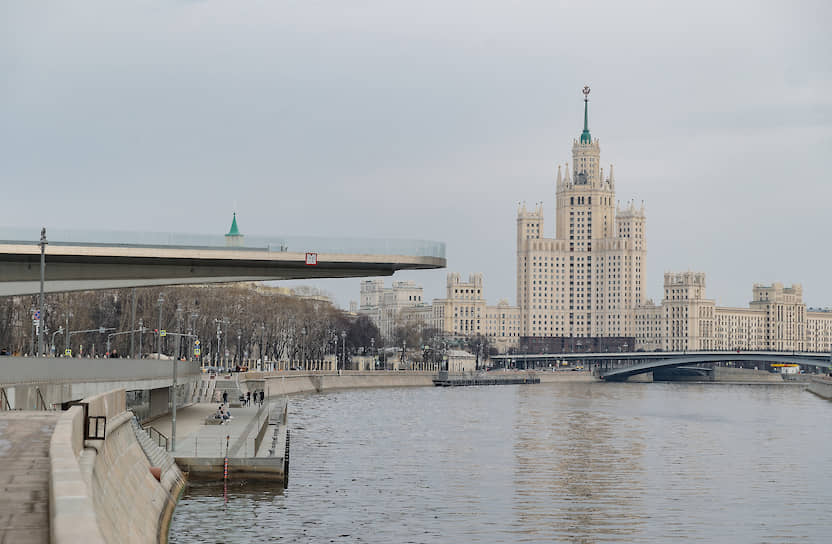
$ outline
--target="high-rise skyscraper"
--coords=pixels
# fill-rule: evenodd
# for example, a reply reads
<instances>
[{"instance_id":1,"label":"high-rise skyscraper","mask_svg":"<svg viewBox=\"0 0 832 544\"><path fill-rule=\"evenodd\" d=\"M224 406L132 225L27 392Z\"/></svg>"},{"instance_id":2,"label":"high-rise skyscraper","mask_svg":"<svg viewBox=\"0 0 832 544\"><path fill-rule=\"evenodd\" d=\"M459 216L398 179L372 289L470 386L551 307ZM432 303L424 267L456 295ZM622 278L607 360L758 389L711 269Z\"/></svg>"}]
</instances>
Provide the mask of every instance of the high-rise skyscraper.
<instances>
[{"instance_id":1,"label":"high-rise skyscraper","mask_svg":"<svg viewBox=\"0 0 832 544\"><path fill-rule=\"evenodd\" d=\"M544 238L544 220L542 203L530 212L523 203L518 211L517 226L517 298L520 309L522 336L632 336L635 332L635 307L645 302L646 231L644 206L636 207L632 202L622 208L615 202L615 182L612 165L606 177L600 161L600 143L590 135L588 119L588 103L589 87L584 87L584 127L579 139L573 141L571 175L569 165L558 166L556 184L556 229L554 238Z\"/></svg>"}]
</instances>

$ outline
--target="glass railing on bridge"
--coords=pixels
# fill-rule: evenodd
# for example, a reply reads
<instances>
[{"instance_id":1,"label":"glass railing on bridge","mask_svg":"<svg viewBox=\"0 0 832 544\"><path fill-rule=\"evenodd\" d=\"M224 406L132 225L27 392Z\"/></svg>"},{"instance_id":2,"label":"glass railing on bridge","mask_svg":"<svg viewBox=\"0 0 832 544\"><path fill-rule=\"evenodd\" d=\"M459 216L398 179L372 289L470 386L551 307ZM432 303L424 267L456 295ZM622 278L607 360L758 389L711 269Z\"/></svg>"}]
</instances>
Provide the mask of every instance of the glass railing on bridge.
<instances>
[{"instance_id":1,"label":"glass railing on bridge","mask_svg":"<svg viewBox=\"0 0 832 544\"><path fill-rule=\"evenodd\" d=\"M229 245L226 236L168 232L105 231L66 230L47 227L47 239L49 244L65 245L133 247L158 247L182 249L242 250L303 253L307 252L364 255L389 255L445 258L445 243L426 240L302 236L269 236L247 235L235 239L233 245ZM39 244L40 228L14 228L0 227L0 244Z\"/></svg>"}]
</instances>

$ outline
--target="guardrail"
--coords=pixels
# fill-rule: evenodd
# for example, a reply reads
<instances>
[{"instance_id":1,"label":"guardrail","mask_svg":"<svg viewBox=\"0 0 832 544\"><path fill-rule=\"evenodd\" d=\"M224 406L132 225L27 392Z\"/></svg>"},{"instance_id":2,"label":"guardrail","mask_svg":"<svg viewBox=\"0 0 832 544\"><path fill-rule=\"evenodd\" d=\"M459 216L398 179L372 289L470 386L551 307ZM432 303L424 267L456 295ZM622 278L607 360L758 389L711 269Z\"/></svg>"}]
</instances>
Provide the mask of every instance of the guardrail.
<instances>
[{"instance_id":1,"label":"guardrail","mask_svg":"<svg viewBox=\"0 0 832 544\"><path fill-rule=\"evenodd\" d=\"M155 428L151 426L141 427L156 444L158 446L166 451L169 451L169 440L167 436L166 436Z\"/></svg>"},{"instance_id":2,"label":"guardrail","mask_svg":"<svg viewBox=\"0 0 832 544\"><path fill-rule=\"evenodd\" d=\"M65 230L50 228L49 243L53 245L176 248L176 249L203 248L214 250L233 251L305 252L310 251L321 253L375 255L394 255L445 258L446 250L445 243L431 240L297 236L267 236L247 235L239 241L241 245L229 247L224 235L205 235L189 233L162 232ZM16 244L37 245L36 229L2 227L0 231L0 241Z\"/></svg>"}]
</instances>

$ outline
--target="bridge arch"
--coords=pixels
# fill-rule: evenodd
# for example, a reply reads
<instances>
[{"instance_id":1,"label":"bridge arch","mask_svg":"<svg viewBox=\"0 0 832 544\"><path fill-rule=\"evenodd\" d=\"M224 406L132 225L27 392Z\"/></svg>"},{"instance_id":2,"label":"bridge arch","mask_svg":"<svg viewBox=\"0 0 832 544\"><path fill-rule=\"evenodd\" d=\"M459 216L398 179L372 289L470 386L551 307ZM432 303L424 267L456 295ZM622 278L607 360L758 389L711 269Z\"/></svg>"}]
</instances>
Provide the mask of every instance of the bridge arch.
<instances>
[{"instance_id":1,"label":"bridge arch","mask_svg":"<svg viewBox=\"0 0 832 544\"><path fill-rule=\"evenodd\" d=\"M725 352L721 353L677 354L664 359L653 359L622 367L614 368L601 372L598 377L606 381L624 381L633 376L654 371L658 369L673 368L681 366L708 364L714 364L722 362L751 362L760 364L777 363L792 363L828 369L832 367L828 358L822 359L816 356L808 356L800 354L746 353Z\"/></svg>"}]
</instances>

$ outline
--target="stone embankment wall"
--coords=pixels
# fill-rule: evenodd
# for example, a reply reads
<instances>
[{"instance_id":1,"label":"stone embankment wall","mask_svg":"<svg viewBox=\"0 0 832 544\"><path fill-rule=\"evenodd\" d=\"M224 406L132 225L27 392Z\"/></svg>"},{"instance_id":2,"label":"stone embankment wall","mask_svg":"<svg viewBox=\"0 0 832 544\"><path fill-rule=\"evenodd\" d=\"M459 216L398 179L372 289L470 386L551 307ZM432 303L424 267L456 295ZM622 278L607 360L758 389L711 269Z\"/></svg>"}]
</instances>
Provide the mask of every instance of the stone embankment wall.
<instances>
[{"instance_id":1,"label":"stone embankment wall","mask_svg":"<svg viewBox=\"0 0 832 544\"><path fill-rule=\"evenodd\" d=\"M742 368L722 367L714 367L712 381L716 382L755 383L784 383L781 375L762 370L758 370Z\"/></svg>"},{"instance_id":2,"label":"stone embankment wall","mask_svg":"<svg viewBox=\"0 0 832 544\"><path fill-rule=\"evenodd\" d=\"M808 390L821 397L827 399L832 400L832 377L826 377L812 376L808 385Z\"/></svg>"},{"instance_id":3,"label":"stone embankment wall","mask_svg":"<svg viewBox=\"0 0 832 544\"><path fill-rule=\"evenodd\" d=\"M373 388L384 387L416 387L433 386L433 373L423 372L348 372L343 372L340 376L333 373L289 373L285 372L265 373L248 373L240 376L240 388L242 392L264 390L268 396L279 396L298 393L342 389Z\"/></svg>"},{"instance_id":4,"label":"stone embankment wall","mask_svg":"<svg viewBox=\"0 0 832 544\"><path fill-rule=\"evenodd\" d=\"M591 371L581 371L559 370L554 372L551 371L547 372L543 371L535 374L540 378L541 383L568 382L599 382L598 378L592 375Z\"/></svg>"},{"instance_id":5,"label":"stone embankment wall","mask_svg":"<svg viewBox=\"0 0 832 544\"><path fill-rule=\"evenodd\" d=\"M259 373L251 372L240 376L240 388L241 392L264 390L268 396L278 396L308 392L319 392L332 390L389 387L433 387L434 372L346 371L338 375L331 373L297 373L287 372ZM558 382L594 382L598 380L587 371L559 371L557 372L534 372L533 374L541 378L541 383Z\"/></svg>"},{"instance_id":6,"label":"stone embankment wall","mask_svg":"<svg viewBox=\"0 0 832 544\"><path fill-rule=\"evenodd\" d=\"M51 534L53 543L75 542L96 543L145 543L166 541L167 528L178 495L184 484L183 475L175 466L164 474L160 483L150 472L150 464L136 438L130 422L133 413L126 411L124 390L116 390L87 399L89 416L103 416L107 418L106 440L83 440L84 413L82 407L73 407L63 415L56 426L50 449L52 468L50 492Z\"/></svg>"},{"instance_id":7,"label":"stone embankment wall","mask_svg":"<svg viewBox=\"0 0 832 544\"><path fill-rule=\"evenodd\" d=\"M105 542L98 527L91 493L80 467L79 459L83 446L83 436L84 414L82 406L73 406L61 416L54 429L50 443L50 542L59 544L83 542L87 544L97 544Z\"/></svg>"}]
</instances>

